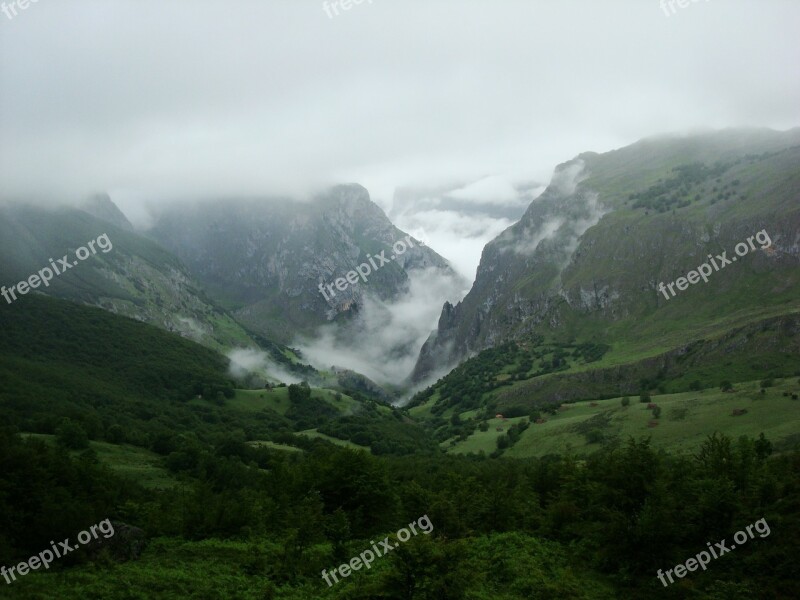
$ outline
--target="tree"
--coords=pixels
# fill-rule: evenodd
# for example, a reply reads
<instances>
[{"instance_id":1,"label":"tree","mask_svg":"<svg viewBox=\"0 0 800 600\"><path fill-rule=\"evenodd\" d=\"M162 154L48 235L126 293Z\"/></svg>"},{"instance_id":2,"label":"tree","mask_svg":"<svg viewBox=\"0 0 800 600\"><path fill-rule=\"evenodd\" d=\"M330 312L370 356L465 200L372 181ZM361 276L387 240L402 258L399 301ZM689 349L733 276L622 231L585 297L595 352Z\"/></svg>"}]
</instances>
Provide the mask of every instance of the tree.
<instances>
[{"instance_id":1,"label":"tree","mask_svg":"<svg viewBox=\"0 0 800 600\"><path fill-rule=\"evenodd\" d=\"M89 442L87 434L80 424L65 418L56 431L56 435L57 443L65 448L77 450L84 449L89 447Z\"/></svg>"},{"instance_id":2,"label":"tree","mask_svg":"<svg viewBox=\"0 0 800 600\"><path fill-rule=\"evenodd\" d=\"M764 434L762 431L757 439L754 444L757 456L761 460L765 459L772 454L773 447L770 441L766 439Z\"/></svg>"},{"instance_id":3,"label":"tree","mask_svg":"<svg viewBox=\"0 0 800 600\"><path fill-rule=\"evenodd\" d=\"M624 396L621 401L621 405L624 407L626 407L630 405L630 399L628 396Z\"/></svg>"},{"instance_id":4,"label":"tree","mask_svg":"<svg viewBox=\"0 0 800 600\"><path fill-rule=\"evenodd\" d=\"M640 394L640 402L643 403L649 403L651 399L650 393L647 391L642 391Z\"/></svg>"},{"instance_id":5,"label":"tree","mask_svg":"<svg viewBox=\"0 0 800 600\"><path fill-rule=\"evenodd\" d=\"M292 384L288 386L289 399L293 403L298 403L308 399L311 397L311 391L307 383L303 382L300 385Z\"/></svg>"},{"instance_id":6,"label":"tree","mask_svg":"<svg viewBox=\"0 0 800 600\"><path fill-rule=\"evenodd\" d=\"M108 442L114 444L119 444L123 443L125 439L125 435L123 430L121 426L117 424L113 424L107 429L105 437Z\"/></svg>"},{"instance_id":7,"label":"tree","mask_svg":"<svg viewBox=\"0 0 800 600\"><path fill-rule=\"evenodd\" d=\"M695 380L690 383L689 388L692 391L698 391L702 389L702 384L699 380Z\"/></svg>"},{"instance_id":8,"label":"tree","mask_svg":"<svg viewBox=\"0 0 800 600\"><path fill-rule=\"evenodd\" d=\"M598 429L591 429L586 435L587 442L591 444L602 443L604 436L602 431Z\"/></svg>"}]
</instances>

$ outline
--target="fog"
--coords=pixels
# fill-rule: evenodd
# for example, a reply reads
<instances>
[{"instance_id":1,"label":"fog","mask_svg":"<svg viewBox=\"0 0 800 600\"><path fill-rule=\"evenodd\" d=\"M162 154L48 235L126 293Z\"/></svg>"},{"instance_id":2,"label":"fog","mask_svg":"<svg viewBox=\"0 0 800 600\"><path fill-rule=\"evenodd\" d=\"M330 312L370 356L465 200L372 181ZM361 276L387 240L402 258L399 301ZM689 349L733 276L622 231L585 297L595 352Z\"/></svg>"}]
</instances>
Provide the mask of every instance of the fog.
<instances>
[{"instance_id":1,"label":"fog","mask_svg":"<svg viewBox=\"0 0 800 600\"><path fill-rule=\"evenodd\" d=\"M437 268L422 271L410 271L409 289L395 302L383 302L367 295L358 319L345 326L331 324L320 328L315 339L299 338L291 345L300 349L304 357L319 369L329 369L334 366L349 368L366 376L381 385L404 385L413 370L422 344L436 326L444 300L459 301L467 292L458 278L443 276Z\"/></svg>"},{"instance_id":2,"label":"fog","mask_svg":"<svg viewBox=\"0 0 800 600\"><path fill-rule=\"evenodd\" d=\"M374 0L336 11L320 0L172 0L41 0L12 16L0 15L0 200L27 199L42 202L74 202L94 192L107 192L139 229L150 224L148 206L218 197L288 197L301 201L336 183L360 182L397 225L449 259L458 272L472 281L484 245L512 225L548 183L555 167L585 151L605 152L654 134L742 126L788 129L800 125L799 35L800 5L796 0L715 0L666 11L659 0L560 1L528 0ZM410 370L412 355L436 320L443 299L460 293L447 285L416 278L409 296L394 307L369 302L363 311L364 334L343 342L341 332L327 330L303 348L314 361L352 367L381 381L396 381ZM564 224L545 222L518 251L528 254ZM586 198L586 218L577 229L588 227L603 214L596 198ZM577 173L562 173L555 185L573 186ZM259 357L237 357L246 367L263 368Z\"/></svg>"},{"instance_id":3,"label":"fog","mask_svg":"<svg viewBox=\"0 0 800 600\"><path fill-rule=\"evenodd\" d=\"M456 197L514 203L513 185L529 181L547 181L555 166L585 150L605 151L656 133L748 125L786 129L799 124L800 81L798 77L800 4L792 0L730 0L692 3L667 17L658 0L611 0L606 2L506 0L490 4L473 0L374 0L329 18L319 0L235 0L223 4L204 0L75 0L37 2L10 19L0 13L0 178L3 197L32 195L62 200L101 190L123 199L130 214L138 201L214 195L306 196L333 183L360 182L388 212L392 211L397 188L462 184Z\"/></svg>"}]
</instances>

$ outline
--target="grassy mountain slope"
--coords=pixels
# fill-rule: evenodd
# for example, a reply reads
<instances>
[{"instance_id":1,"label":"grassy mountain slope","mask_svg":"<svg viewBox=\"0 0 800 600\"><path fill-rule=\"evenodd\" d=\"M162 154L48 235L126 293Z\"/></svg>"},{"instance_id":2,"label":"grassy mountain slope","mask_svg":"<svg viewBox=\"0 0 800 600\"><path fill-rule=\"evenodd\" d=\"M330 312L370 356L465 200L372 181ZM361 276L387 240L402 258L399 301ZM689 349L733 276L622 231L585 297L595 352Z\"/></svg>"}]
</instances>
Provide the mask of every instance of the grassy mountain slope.
<instances>
[{"instance_id":1,"label":"grassy mountain slope","mask_svg":"<svg viewBox=\"0 0 800 600\"><path fill-rule=\"evenodd\" d=\"M800 404L791 396L800 394L800 381L793 377L777 381L761 394L760 381L737 383L733 392L723 392L716 388L671 394L653 395L649 403L642 403L638 396L629 397L629 406L622 405L621 398L564 404L551 411L535 411L534 416L541 419L542 423L533 422L502 455L511 458L522 458L571 453L582 455L594 452L603 446L622 442L630 437L650 437L655 448L671 451L695 452L710 433L718 432L735 439L744 436L756 438L762 433L766 433L778 451L800 448ZM500 419L494 416L483 421L489 427L475 429L466 439L453 438L442 443L442 447L451 452L462 454L483 452L488 455L496 451L498 437L507 436L510 426L532 420L530 416ZM653 410L647 407L652 403L661 408L659 419L654 418ZM745 409L747 413L734 416L734 411ZM464 414L462 420L466 422L471 415Z\"/></svg>"},{"instance_id":2,"label":"grassy mountain slope","mask_svg":"<svg viewBox=\"0 0 800 600\"><path fill-rule=\"evenodd\" d=\"M522 220L485 247L475 286L459 306L446 305L437 330L424 346L416 372L418 379L430 374L443 362L457 362L490 347L497 348L473 368L467 366L417 397L415 403L457 404L464 410L480 406L533 406L570 399L593 398L630 393L669 380L673 391L688 389L689 376L704 369L725 368L727 352L753 368L738 380L764 376L772 369L791 375L798 356L796 315L800 307L800 252L800 131L782 133L758 130L718 132L690 136L650 139L604 155L588 153L559 167L548 190L533 203ZM658 290L659 282L672 283L707 260L707 254L735 256L734 247L762 230L769 236L769 248L757 243L734 262L667 300ZM789 328L784 337L767 335L749 354L741 346L782 315L778 328ZM694 344L713 355L677 368L678 359ZM590 361L573 353L586 346L604 350ZM726 350L713 352L720 343Z\"/></svg>"},{"instance_id":3,"label":"grassy mountain slope","mask_svg":"<svg viewBox=\"0 0 800 600\"><path fill-rule=\"evenodd\" d=\"M785 132L739 131L649 140L603 155L587 153L559 167L547 191L532 204L523 218L485 247L474 288L459 305L444 307L438 329L423 348L415 374L419 381L443 364L454 364L485 348L536 334L571 341L611 344L610 358L627 363L631 354L652 355L734 326L797 309L797 291L800 281L797 246L800 224L800 131ZM707 254L734 256L734 247L764 229L771 242L770 248L753 248L737 262L669 300L657 291L659 282L672 283L707 260Z\"/></svg>"},{"instance_id":4,"label":"grassy mountain slope","mask_svg":"<svg viewBox=\"0 0 800 600\"><path fill-rule=\"evenodd\" d=\"M206 297L177 258L150 240L83 211L65 207L52 209L20 205L0 206L0 251L4 258L0 266L0 279L7 288L48 266L50 258L58 259L64 255L74 260L75 250L105 233L114 247L108 252L99 251L94 255L53 279L49 287L40 286L39 291L78 302L99 306L109 311L149 323L197 341L216 349L256 345L246 331L227 314Z\"/></svg>"},{"instance_id":5,"label":"grassy mountain slope","mask_svg":"<svg viewBox=\"0 0 800 600\"><path fill-rule=\"evenodd\" d=\"M360 396L356 399L334 390L310 389L308 398L291 399L288 387L249 391L236 390L228 372L229 360L207 348L151 326L99 310L40 295L29 295L0 311L0 407L6 424L29 433L54 434L66 418L80 425L90 439L123 442L167 454L176 449L187 436L210 440L214 435L228 434L246 441L281 439L293 441L295 432L318 428L344 440L355 437L378 453L409 452L434 446L426 432L396 410Z\"/></svg>"}]
</instances>

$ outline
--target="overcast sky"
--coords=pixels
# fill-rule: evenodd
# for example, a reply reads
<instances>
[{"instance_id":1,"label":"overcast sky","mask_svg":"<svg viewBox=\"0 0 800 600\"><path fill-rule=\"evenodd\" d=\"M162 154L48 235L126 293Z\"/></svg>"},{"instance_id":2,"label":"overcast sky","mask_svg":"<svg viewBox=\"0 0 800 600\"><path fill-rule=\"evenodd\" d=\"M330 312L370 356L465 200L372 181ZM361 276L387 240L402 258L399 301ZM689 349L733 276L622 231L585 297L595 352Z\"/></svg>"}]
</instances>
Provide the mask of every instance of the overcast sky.
<instances>
[{"instance_id":1,"label":"overcast sky","mask_svg":"<svg viewBox=\"0 0 800 600\"><path fill-rule=\"evenodd\" d=\"M398 187L457 191L464 200L485 193L487 203L519 203L508 190L522 182L546 182L555 165L585 150L605 151L655 133L746 125L786 129L799 125L800 3L796 0L716 0L692 2L667 17L658 0L481 0L366 0L329 18L321 0L39 0L10 19L0 12L0 196L36 194L67 198L103 190L129 208L133 200L223 194L304 194L325 184L360 182L389 213L408 214L408 207L393 206ZM473 270L483 242L506 224L503 217L472 215L479 222L474 254L461 268ZM466 218L464 211L450 212L453 219Z\"/></svg>"}]
</instances>

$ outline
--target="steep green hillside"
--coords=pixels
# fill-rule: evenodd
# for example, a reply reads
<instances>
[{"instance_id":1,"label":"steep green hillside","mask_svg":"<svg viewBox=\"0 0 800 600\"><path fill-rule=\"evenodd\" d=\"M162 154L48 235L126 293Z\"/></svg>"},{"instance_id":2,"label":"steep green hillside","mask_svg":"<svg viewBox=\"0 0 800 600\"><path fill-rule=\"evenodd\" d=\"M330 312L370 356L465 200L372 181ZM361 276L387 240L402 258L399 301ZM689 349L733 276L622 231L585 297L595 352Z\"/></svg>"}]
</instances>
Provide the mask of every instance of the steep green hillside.
<instances>
[{"instance_id":1,"label":"steep green hillside","mask_svg":"<svg viewBox=\"0 0 800 600\"><path fill-rule=\"evenodd\" d=\"M132 232L83 211L64 207L52 209L21 205L0 205L0 253L4 257L0 267L0 280L5 287L10 287L49 266L51 260L67 255L69 262L75 262L76 250L106 233L110 244L53 279L47 287L40 285L38 291L74 301L98 306L110 311L152 324L216 349L256 345L247 332L226 313L205 296L178 259L160 246Z\"/></svg>"},{"instance_id":2,"label":"steep green hillside","mask_svg":"<svg viewBox=\"0 0 800 600\"><path fill-rule=\"evenodd\" d=\"M796 241L800 228L800 130L784 133L765 131L734 131L682 137L649 139L607 154L584 154L558 168L548 189L533 203L521 220L485 247L474 288L458 306L445 305L438 328L423 348L414 376L419 382L446 364L453 365L483 349L536 334L560 343L598 343L612 346L607 359L616 364L628 363L632 357L653 355L770 316L796 311L799 307L800 267ZM738 260L668 299L659 290L659 283L672 283L723 251L730 260L740 242L748 249Z\"/></svg>"},{"instance_id":3,"label":"steep green hillside","mask_svg":"<svg viewBox=\"0 0 800 600\"><path fill-rule=\"evenodd\" d=\"M30 295L0 310L0 407L6 424L25 432L54 435L66 420L82 429L89 439L131 444L167 455L196 438L212 443L222 433L243 441L270 440L304 443L292 433L317 428L344 441L356 436L377 453L407 453L435 449L435 445L425 430L396 410L359 395L351 397L334 390L312 389L298 385L259 390L236 390L228 372L229 360L207 348L147 325L94 308L38 295Z\"/></svg>"}]
</instances>

